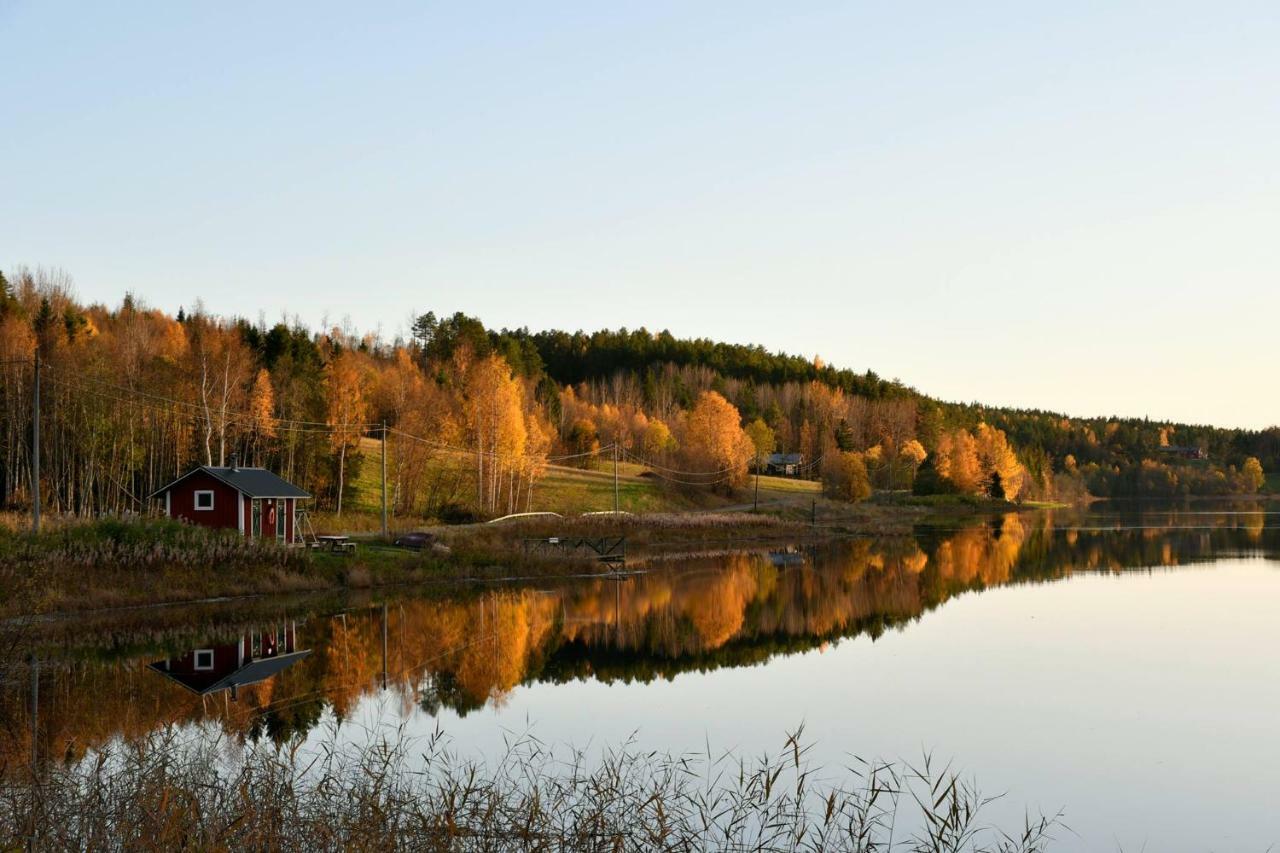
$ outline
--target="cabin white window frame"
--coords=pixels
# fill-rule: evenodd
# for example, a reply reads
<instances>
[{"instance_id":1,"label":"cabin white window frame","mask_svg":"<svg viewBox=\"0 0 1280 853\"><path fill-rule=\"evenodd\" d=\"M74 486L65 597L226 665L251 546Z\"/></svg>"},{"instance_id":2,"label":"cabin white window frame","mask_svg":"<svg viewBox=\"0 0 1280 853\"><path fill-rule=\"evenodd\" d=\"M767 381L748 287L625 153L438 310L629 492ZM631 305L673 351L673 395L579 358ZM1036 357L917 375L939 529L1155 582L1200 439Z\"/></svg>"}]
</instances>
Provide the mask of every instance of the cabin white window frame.
<instances>
[{"instance_id":1,"label":"cabin white window frame","mask_svg":"<svg viewBox=\"0 0 1280 853\"><path fill-rule=\"evenodd\" d=\"M215 494L214 490L196 490L193 494L193 507L195 511L212 511L215 507ZM201 502L202 496L208 496L208 506L202 506Z\"/></svg>"},{"instance_id":2,"label":"cabin white window frame","mask_svg":"<svg viewBox=\"0 0 1280 853\"><path fill-rule=\"evenodd\" d=\"M193 669L197 671L210 671L214 669L215 665L215 653L213 649L199 649L194 651L193 656ZM202 665L202 656L207 656L207 664Z\"/></svg>"}]
</instances>

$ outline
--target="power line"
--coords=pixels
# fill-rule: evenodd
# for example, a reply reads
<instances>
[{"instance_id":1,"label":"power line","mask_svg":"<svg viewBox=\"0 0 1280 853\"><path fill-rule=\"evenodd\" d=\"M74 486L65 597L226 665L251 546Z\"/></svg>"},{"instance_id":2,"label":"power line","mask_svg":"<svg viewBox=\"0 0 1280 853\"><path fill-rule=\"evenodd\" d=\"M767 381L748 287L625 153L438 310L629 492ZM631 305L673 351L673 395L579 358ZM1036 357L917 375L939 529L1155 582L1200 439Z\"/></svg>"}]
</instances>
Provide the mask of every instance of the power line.
<instances>
[{"instance_id":1,"label":"power line","mask_svg":"<svg viewBox=\"0 0 1280 853\"><path fill-rule=\"evenodd\" d=\"M689 486L699 486L706 487L713 486L732 480L727 476L723 476L716 480L696 481L683 480L671 477L657 472L653 472L653 476L666 482Z\"/></svg>"},{"instance_id":2,"label":"power line","mask_svg":"<svg viewBox=\"0 0 1280 853\"><path fill-rule=\"evenodd\" d=\"M76 386L79 391L126 406L131 406L145 409L163 414L185 418L190 417L204 419L204 415L200 413L188 413L176 412L158 405L120 397L85 386ZM278 431L301 433L310 433L331 434L336 428L295 427L284 425L292 422L286 420L283 425L279 422L273 423L272 427ZM228 425L252 426L255 422L240 419L229 415L226 419ZM61 380L57 380L69 384L76 384Z\"/></svg>"},{"instance_id":3,"label":"power line","mask_svg":"<svg viewBox=\"0 0 1280 853\"><path fill-rule=\"evenodd\" d=\"M188 415L203 419L210 416L214 416L229 423L237 423L243 425L258 425L260 419L248 413L233 411L222 412L211 406L206 410L205 406L107 383L95 383L124 394L130 394L193 410ZM379 425L371 423L358 423L339 427L328 423L272 416L268 421L274 428L288 431L327 433L345 429L371 430ZM170 409L157 404L128 399L109 394L78 379L61 376L54 380L95 396L129 405L133 405L169 414L177 414Z\"/></svg>"},{"instance_id":4,"label":"power line","mask_svg":"<svg viewBox=\"0 0 1280 853\"><path fill-rule=\"evenodd\" d=\"M507 455L491 451L481 451L471 448L462 447L412 434L394 427L389 427L388 432L441 449L469 455L478 455L490 458L513 459L528 459L547 463L591 456L597 456L613 447L612 445L581 453L542 457L528 453Z\"/></svg>"},{"instance_id":5,"label":"power line","mask_svg":"<svg viewBox=\"0 0 1280 853\"><path fill-rule=\"evenodd\" d=\"M197 415L204 416L207 409L211 415L216 407L176 399L106 382L95 382L119 392L143 397L177 406L193 409ZM332 428L327 422L312 421L290 418L280 418L272 417L271 420L278 423L284 422L302 425ZM219 417L230 419L245 419L249 421L258 420L252 414L238 411L218 412ZM57 380L86 388L79 380L64 377ZM377 424L368 423L351 425L367 428L374 428ZM46 365L46 369L56 372L61 370Z\"/></svg>"},{"instance_id":6,"label":"power line","mask_svg":"<svg viewBox=\"0 0 1280 853\"><path fill-rule=\"evenodd\" d=\"M690 471L671 468L659 465L643 458L623 448L624 455L630 457L632 461L650 468L667 472L672 474L684 476L714 476L726 474L737 470L737 466L728 466L724 468L712 471Z\"/></svg>"}]
</instances>

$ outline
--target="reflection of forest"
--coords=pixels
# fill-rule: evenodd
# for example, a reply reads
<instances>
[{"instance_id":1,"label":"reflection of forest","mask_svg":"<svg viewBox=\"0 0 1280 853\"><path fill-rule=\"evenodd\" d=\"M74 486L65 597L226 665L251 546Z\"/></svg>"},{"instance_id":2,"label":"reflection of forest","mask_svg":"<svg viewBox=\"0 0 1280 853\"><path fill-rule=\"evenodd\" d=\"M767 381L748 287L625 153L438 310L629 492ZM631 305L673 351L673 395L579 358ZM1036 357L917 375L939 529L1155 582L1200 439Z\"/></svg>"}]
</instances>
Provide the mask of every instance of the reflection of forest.
<instances>
[{"instance_id":1,"label":"reflection of forest","mask_svg":"<svg viewBox=\"0 0 1280 853\"><path fill-rule=\"evenodd\" d=\"M616 579L602 578L548 591L512 589L465 593L455 598L404 598L385 607L386 659L383 655L384 609L376 607L310 619L298 627L298 644L315 652L271 680L243 688L234 702L226 694L202 697L178 688L146 668L154 653L113 660L46 660L40 667L39 742L41 754L72 758L117 736L139 736L166 724L209 720L237 736L283 738L312 728L327 706L340 718L351 713L358 699L379 689L385 676L390 695L406 712L416 706L434 714L442 706L464 713L502 698L521 682L582 678L638 680L669 678L682 671L755 664L771 657L905 623L963 591L1011 583L1055 579L1082 571L1174 566L1237 553L1280 553L1280 529L1265 513L1180 515L1171 512L1089 517L1068 527L1049 514L1034 517L1010 515L983 525L911 538L844 542L785 554L757 552L686 560L676 569ZM7 670L0 699L0 761L10 765L30 754L29 675L21 666Z\"/></svg>"}]
</instances>

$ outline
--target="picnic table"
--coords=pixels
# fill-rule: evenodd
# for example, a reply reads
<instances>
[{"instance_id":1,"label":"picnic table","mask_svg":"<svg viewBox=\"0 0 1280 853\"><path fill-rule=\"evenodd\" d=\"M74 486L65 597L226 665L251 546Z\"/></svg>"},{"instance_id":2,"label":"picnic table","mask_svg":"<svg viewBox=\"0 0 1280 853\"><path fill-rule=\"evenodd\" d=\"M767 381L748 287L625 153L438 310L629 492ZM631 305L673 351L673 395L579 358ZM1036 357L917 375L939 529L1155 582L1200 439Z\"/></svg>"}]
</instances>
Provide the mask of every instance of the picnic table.
<instances>
[{"instance_id":1,"label":"picnic table","mask_svg":"<svg viewBox=\"0 0 1280 853\"><path fill-rule=\"evenodd\" d=\"M356 543L351 541L349 536L343 535L320 535L315 537L317 548L330 550L330 552L352 554L356 551Z\"/></svg>"}]
</instances>

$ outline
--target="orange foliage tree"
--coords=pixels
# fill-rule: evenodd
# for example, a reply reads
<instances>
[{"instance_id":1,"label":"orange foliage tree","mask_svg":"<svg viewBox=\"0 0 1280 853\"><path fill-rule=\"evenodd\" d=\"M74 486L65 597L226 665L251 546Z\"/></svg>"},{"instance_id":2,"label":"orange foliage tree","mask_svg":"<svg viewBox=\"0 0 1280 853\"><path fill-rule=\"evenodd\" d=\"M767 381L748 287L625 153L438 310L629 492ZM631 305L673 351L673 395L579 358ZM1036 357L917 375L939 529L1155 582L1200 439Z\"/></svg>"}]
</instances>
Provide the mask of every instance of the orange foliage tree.
<instances>
[{"instance_id":1,"label":"orange foliage tree","mask_svg":"<svg viewBox=\"0 0 1280 853\"><path fill-rule=\"evenodd\" d=\"M325 369L325 384L327 407L327 422L331 429L331 442L338 458L336 513L341 516L345 481L345 467L348 450L357 443L363 432L367 411L367 406L355 354L345 348L334 355Z\"/></svg>"},{"instance_id":2,"label":"orange foliage tree","mask_svg":"<svg viewBox=\"0 0 1280 853\"><path fill-rule=\"evenodd\" d=\"M684 423L681 459L690 470L723 474L723 483L730 487L743 485L747 477L747 465L756 450L742 428L738 409L715 391L706 391L701 394L685 418Z\"/></svg>"}]
</instances>

